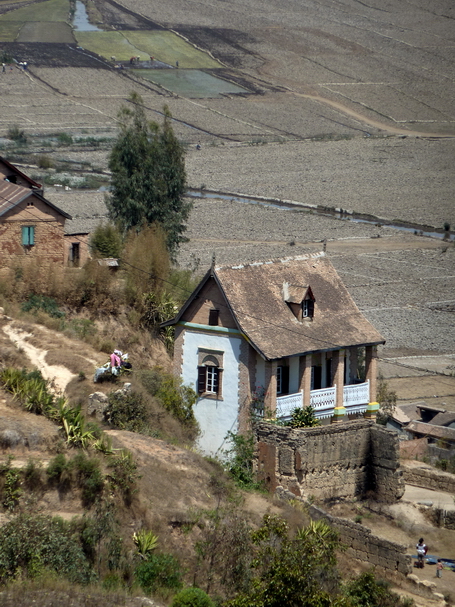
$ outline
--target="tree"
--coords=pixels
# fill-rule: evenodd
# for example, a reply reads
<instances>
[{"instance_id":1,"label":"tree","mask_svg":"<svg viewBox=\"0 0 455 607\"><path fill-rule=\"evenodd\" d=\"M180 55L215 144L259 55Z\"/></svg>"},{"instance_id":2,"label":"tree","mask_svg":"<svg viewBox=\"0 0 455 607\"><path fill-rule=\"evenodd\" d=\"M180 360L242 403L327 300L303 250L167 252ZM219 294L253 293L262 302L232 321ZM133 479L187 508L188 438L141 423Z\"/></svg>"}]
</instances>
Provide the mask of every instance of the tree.
<instances>
[{"instance_id":1,"label":"tree","mask_svg":"<svg viewBox=\"0 0 455 607\"><path fill-rule=\"evenodd\" d=\"M90 247L93 253L97 256L107 258L116 258L120 257L122 248L122 239L120 234L114 225L109 224L105 225L101 224L96 227L90 239Z\"/></svg>"},{"instance_id":2,"label":"tree","mask_svg":"<svg viewBox=\"0 0 455 607\"><path fill-rule=\"evenodd\" d=\"M186 241L184 234L186 223L192 204L184 201L186 186L186 176L184 162L184 150L174 134L171 124L171 115L166 105L163 109L164 115L162 124L147 121L141 96L133 92L129 99L133 107L122 107L119 113L120 125L120 132L109 158L109 167L112 172L111 185L111 194L106 198L110 217L124 233L134 227L139 230L145 224L159 224L166 234L168 250L172 257L181 243Z\"/></svg>"},{"instance_id":3,"label":"tree","mask_svg":"<svg viewBox=\"0 0 455 607\"><path fill-rule=\"evenodd\" d=\"M227 607L280 607L285 604L294 607L343 607L349 604L343 597L337 596L339 579L337 571L335 550L340 546L337 534L323 522L312 523L309 527L299 531L294 539L290 537L288 525L283 519L275 515L265 515L262 526L252 533L253 549L252 569L255 574L248 590L227 603Z\"/></svg>"}]
</instances>

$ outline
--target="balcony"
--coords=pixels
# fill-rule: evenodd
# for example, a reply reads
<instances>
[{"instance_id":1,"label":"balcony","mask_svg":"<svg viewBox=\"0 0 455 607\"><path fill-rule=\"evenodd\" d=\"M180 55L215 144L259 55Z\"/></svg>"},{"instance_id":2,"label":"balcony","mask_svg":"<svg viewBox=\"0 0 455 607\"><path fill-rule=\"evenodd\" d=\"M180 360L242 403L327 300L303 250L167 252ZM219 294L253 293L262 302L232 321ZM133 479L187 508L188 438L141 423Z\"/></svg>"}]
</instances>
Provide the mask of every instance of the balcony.
<instances>
[{"instance_id":1,"label":"balcony","mask_svg":"<svg viewBox=\"0 0 455 607\"><path fill-rule=\"evenodd\" d=\"M360 414L365 412L370 401L370 392L369 379L365 382L360 384L347 385L343 387L343 404L346 409L346 415ZM337 386L310 391L310 403L314 410L316 418L321 419L333 417L336 400L336 392ZM304 402L303 395L303 391L296 393L283 396L277 397L276 402L276 417L283 421L289 420L294 409L302 407ZM259 417L263 417L263 409L254 411Z\"/></svg>"}]
</instances>

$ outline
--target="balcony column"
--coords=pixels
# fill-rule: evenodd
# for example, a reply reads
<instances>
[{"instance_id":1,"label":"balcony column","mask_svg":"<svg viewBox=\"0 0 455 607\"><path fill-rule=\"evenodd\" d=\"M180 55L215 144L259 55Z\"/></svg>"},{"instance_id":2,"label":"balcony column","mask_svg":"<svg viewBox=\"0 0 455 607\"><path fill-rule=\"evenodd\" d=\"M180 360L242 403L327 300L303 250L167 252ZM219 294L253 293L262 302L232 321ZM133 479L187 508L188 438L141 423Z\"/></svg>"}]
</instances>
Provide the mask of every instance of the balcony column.
<instances>
[{"instance_id":1,"label":"balcony column","mask_svg":"<svg viewBox=\"0 0 455 607\"><path fill-rule=\"evenodd\" d=\"M369 403L365 415L366 418L375 419L380 405L376 402L377 386L377 346L367 346L365 349L365 360L366 380L369 380L369 387L370 391L369 398Z\"/></svg>"},{"instance_id":2,"label":"balcony column","mask_svg":"<svg viewBox=\"0 0 455 607\"><path fill-rule=\"evenodd\" d=\"M266 393L264 401L265 410L264 413L265 418L269 417L274 418L276 415L277 384L277 361L266 361L265 366L265 381Z\"/></svg>"},{"instance_id":3,"label":"balcony column","mask_svg":"<svg viewBox=\"0 0 455 607\"><path fill-rule=\"evenodd\" d=\"M312 354L307 354L300 358L300 381L299 390L302 391L303 389L303 407L307 407L310 405L311 393L311 381L312 359Z\"/></svg>"},{"instance_id":4,"label":"balcony column","mask_svg":"<svg viewBox=\"0 0 455 607\"><path fill-rule=\"evenodd\" d=\"M346 414L346 410L344 406L343 392L344 384L344 350L333 352L332 360L333 385L336 386L336 396L333 422L337 422L344 421Z\"/></svg>"}]
</instances>

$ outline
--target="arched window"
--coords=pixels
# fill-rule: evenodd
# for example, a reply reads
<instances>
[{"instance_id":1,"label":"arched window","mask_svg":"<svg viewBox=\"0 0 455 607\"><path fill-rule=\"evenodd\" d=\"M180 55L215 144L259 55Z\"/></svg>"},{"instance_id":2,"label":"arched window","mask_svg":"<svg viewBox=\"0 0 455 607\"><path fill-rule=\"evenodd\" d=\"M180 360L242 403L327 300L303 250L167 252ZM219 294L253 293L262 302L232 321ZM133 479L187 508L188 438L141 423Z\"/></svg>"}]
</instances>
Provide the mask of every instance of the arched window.
<instances>
[{"instance_id":1,"label":"arched window","mask_svg":"<svg viewBox=\"0 0 455 607\"><path fill-rule=\"evenodd\" d=\"M208 354L200 351L200 363L198 366L198 394L219 398L221 394L222 359L222 355L218 354Z\"/></svg>"}]
</instances>

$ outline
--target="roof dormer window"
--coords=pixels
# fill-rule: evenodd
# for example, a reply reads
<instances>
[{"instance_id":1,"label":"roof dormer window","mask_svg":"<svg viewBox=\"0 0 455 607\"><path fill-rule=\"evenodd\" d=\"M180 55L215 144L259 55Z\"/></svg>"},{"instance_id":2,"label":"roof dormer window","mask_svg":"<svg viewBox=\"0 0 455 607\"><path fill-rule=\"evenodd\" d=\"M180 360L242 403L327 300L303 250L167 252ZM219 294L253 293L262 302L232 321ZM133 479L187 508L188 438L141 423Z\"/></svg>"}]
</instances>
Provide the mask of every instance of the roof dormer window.
<instances>
[{"instance_id":1,"label":"roof dormer window","mask_svg":"<svg viewBox=\"0 0 455 607\"><path fill-rule=\"evenodd\" d=\"M310 286L298 286L287 283L283 283L283 295L285 301L297 320L301 321L305 319L312 319L314 315L314 306L315 300Z\"/></svg>"}]
</instances>

